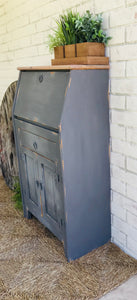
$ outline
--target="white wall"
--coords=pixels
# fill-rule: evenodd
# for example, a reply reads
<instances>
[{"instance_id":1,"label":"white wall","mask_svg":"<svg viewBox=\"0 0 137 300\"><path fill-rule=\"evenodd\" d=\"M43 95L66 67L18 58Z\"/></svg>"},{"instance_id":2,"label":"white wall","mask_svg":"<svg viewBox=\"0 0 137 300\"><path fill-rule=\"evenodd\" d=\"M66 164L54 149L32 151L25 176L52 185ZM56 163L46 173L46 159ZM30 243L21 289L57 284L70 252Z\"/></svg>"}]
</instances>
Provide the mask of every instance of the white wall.
<instances>
[{"instance_id":1,"label":"white wall","mask_svg":"<svg viewBox=\"0 0 137 300\"><path fill-rule=\"evenodd\" d=\"M69 8L78 8L81 12L84 8L93 10L93 1L67 0L7 0L0 0L0 103L7 87L12 81L18 78L17 66L36 65L50 65L51 57L49 53L48 47L46 43L47 41L48 35L51 31L51 27L53 28L55 25L55 20L62 11Z\"/></svg>"},{"instance_id":2,"label":"white wall","mask_svg":"<svg viewBox=\"0 0 137 300\"><path fill-rule=\"evenodd\" d=\"M46 45L47 37L51 29L54 25L54 19L64 10L68 8L76 8L81 12L87 9L97 13L104 12L103 16L104 20L104 28L113 38L110 42L106 52L110 57L110 110L111 132L111 175L112 199L111 203L112 215L112 240L128 253L137 258L137 0L92 0L88 1L76 0L38 0L0 0L0 102L2 99L4 92L10 83L18 78L17 66L44 65L50 65L51 56L50 56Z\"/></svg>"}]
</instances>

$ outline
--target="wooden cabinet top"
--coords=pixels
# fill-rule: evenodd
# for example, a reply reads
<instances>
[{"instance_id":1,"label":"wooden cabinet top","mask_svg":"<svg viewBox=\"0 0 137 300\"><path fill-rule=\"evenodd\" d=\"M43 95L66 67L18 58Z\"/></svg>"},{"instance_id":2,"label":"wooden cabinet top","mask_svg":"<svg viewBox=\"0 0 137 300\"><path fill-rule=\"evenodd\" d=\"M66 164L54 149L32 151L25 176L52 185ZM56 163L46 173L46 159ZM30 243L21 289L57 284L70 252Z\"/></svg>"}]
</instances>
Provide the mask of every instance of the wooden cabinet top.
<instances>
[{"instance_id":1,"label":"wooden cabinet top","mask_svg":"<svg viewBox=\"0 0 137 300\"><path fill-rule=\"evenodd\" d=\"M94 69L92 70L97 69L109 69L109 65L58 65L56 66L30 66L18 67L17 69L21 71L29 71L46 70L87 70Z\"/></svg>"}]
</instances>

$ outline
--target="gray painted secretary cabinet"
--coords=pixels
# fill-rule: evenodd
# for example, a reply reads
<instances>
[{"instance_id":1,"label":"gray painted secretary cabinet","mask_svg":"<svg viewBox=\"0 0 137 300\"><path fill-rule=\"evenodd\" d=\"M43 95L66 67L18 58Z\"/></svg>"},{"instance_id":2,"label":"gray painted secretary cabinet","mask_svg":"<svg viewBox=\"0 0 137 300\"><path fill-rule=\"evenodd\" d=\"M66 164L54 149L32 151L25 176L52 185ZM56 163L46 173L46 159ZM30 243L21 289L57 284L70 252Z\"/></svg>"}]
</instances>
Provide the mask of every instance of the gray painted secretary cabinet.
<instances>
[{"instance_id":1,"label":"gray painted secretary cabinet","mask_svg":"<svg viewBox=\"0 0 137 300\"><path fill-rule=\"evenodd\" d=\"M13 109L13 117L15 137L18 160L24 212L24 217L31 218L33 215L43 224L59 239L63 242L66 256L69 261L77 258L106 243L110 238L110 180L109 157L109 118L108 95L108 66L53 66L51 67L37 67L19 68L20 74Z\"/></svg>"}]
</instances>

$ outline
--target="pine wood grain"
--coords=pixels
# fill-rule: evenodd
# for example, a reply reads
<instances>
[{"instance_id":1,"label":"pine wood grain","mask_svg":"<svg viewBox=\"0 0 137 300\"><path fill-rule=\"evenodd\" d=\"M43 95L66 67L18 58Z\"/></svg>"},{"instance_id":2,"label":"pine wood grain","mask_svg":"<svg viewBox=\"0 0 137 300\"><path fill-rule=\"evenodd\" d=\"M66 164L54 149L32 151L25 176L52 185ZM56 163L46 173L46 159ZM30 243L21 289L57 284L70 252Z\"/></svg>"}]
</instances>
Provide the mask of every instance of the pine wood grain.
<instances>
[{"instance_id":1,"label":"pine wood grain","mask_svg":"<svg viewBox=\"0 0 137 300\"><path fill-rule=\"evenodd\" d=\"M70 64L72 65L63 65L41 66L21 66L17 68L17 70L22 71L42 71L47 70L51 71L60 70L83 70L94 69L92 70L97 69L109 69L109 65L82 65L78 64L80 65L76 65Z\"/></svg>"},{"instance_id":2,"label":"pine wood grain","mask_svg":"<svg viewBox=\"0 0 137 300\"><path fill-rule=\"evenodd\" d=\"M95 43L91 42L87 42L85 43L80 43L76 44L76 51L77 55L76 55L77 57L92 56L103 56L104 58L105 54L105 45L102 43Z\"/></svg>"},{"instance_id":3,"label":"pine wood grain","mask_svg":"<svg viewBox=\"0 0 137 300\"><path fill-rule=\"evenodd\" d=\"M99 56L101 57L97 56L86 56L84 57L78 57L70 58L56 59L52 59L51 61L52 65L63 65L74 64L72 65L76 64L81 65L79 64L90 65L108 65L109 63L109 58L107 57Z\"/></svg>"}]
</instances>

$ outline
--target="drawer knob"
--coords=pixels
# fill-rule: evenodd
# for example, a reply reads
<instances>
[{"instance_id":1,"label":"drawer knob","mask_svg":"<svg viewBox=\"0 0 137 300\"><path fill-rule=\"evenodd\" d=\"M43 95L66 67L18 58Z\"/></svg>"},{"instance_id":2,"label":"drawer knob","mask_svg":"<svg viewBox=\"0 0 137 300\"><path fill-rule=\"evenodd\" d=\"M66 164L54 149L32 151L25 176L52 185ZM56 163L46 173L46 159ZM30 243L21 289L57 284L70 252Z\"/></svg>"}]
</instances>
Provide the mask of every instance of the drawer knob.
<instances>
[{"instance_id":1,"label":"drawer knob","mask_svg":"<svg viewBox=\"0 0 137 300\"><path fill-rule=\"evenodd\" d=\"M36 142L34 142L33 145L34 149L36 150L38 147Z\"/></svg>"},{"instance_id":2,"label":"drawer knob","mask_svg":"<svg viewBox=\"0 0 137 300\"><path fill-rule=\"evenodd\" d=\"M40 75L39 78L39 79L40 84L43 80L43 75Z\"/></svg>"}]
</instances>

